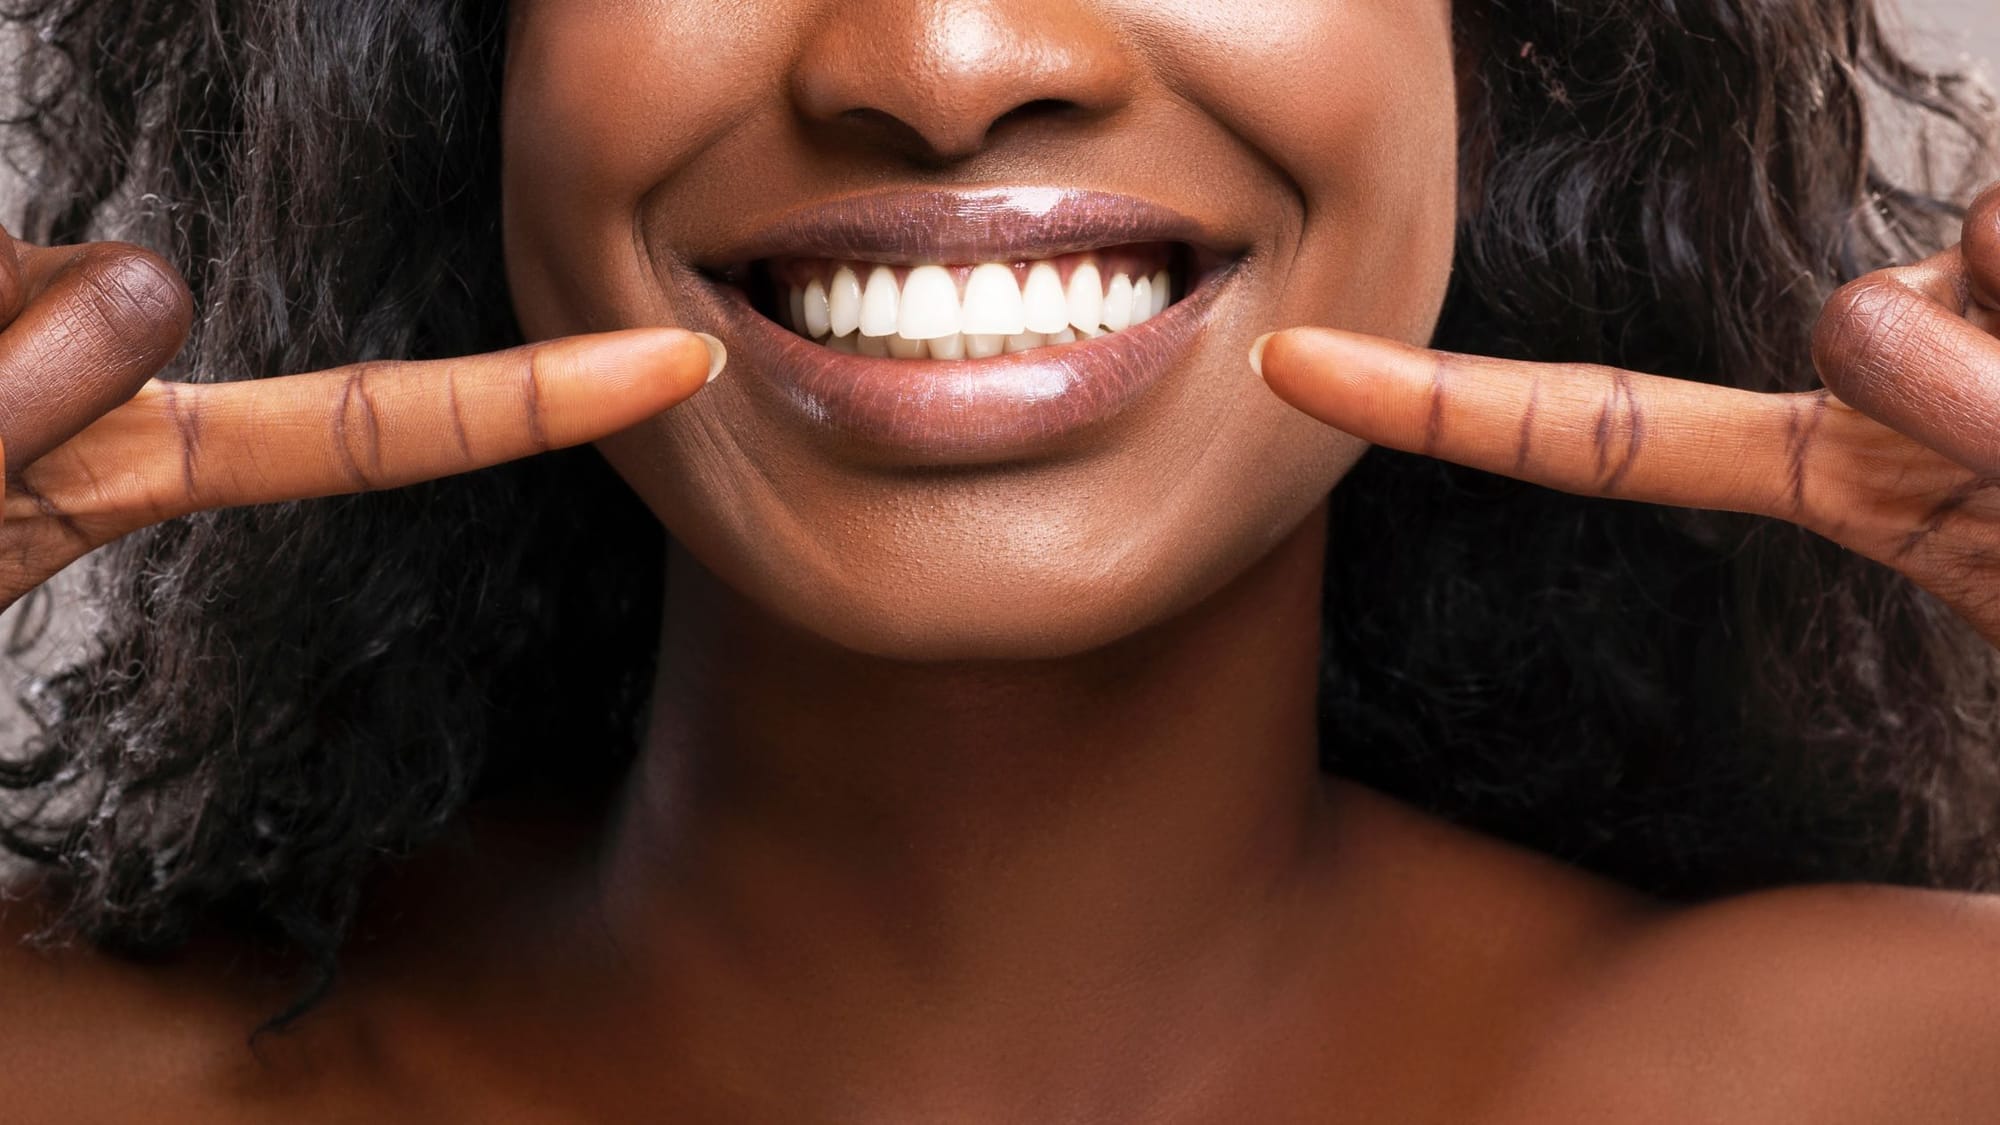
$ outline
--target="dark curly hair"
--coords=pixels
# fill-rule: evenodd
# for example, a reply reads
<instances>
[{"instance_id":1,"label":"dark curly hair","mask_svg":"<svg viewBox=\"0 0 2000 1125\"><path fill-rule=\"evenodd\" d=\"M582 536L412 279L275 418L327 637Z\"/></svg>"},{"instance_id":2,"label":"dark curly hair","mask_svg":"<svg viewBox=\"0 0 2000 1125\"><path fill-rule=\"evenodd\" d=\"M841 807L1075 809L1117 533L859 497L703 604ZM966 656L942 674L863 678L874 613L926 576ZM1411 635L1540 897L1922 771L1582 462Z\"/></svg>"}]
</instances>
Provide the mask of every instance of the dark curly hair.
<instances>
[{"instance_id":1,"label":"dark curly hair","mask_svg":"<svg viewBox=\"0 0 2000 1125\"><path fill-rule=\"evenodd\" d=\"M424 844L480 795L532 784L585 797L609 791L634 749L658 634L664 532L588 449L390 493L203 514L133 536L101 554L89 574L101 621L92 651L26 692L40 733L0 761L0 842L46 871L56 904L50 931L129 951L171 949L201 923L236 924L300 950L322 990L372 867ZM1890 573L1784 524L1579 499L1378 449L1335 492L1325 645L1324 750L1327 768L1662 895L1700 896L1795 880L1871 880L1982 888L2000 884L2000 693L1994 652L1933 600ZM1884 170L1870 113L1901 112L1897 133L1941 127L1968 157L1990 140L1990 103L1966 80L1920 69L1894 46L1874 0L1498 0L1461 4L1466 187L1455 279L1438 343L1459 350L1611 364L1765 390L1813 387L1807 336L1819 305L1839 282L1936 248L1970 182L1921 186ZM32 178L24 235L48 243L116 235L158 248L186 273L201 312L177 377L216 381L383 357L467 354L517 342L499 262L496 125L506 14L495 0L6 0L3 14L26 32L13 159Z\"/></svg>"}]
</instances>

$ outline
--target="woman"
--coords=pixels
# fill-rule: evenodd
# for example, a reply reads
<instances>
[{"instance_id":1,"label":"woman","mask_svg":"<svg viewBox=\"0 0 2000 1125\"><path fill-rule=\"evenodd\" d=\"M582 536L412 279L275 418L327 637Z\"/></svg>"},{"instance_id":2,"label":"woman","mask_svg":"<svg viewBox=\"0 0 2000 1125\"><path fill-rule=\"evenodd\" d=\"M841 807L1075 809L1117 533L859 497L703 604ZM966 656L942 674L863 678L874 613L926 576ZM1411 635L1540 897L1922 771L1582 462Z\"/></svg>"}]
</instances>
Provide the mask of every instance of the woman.
<instances>
[{"instance_id":1,"label":"woman","mask_svg":"<svg viewBox=\"0 0 2000 1125\"><path fill-rule=\"evenodd\" d=\"M2000 1096L2000 911L1979 895L1995 872L1993 407L2000 402L2000 194L1980 199L1932 258L1946 205L1895 187L1869 160L1860 97L1871 80L1919 114L1985 128L1964 89L1912 70L1884 43L1874 3L1039 3L410 2L118 4L26 3L33 241L59 247L116 232L162 249L17 247L2 353L11 596L103 541L101 648L36 695L45 732L10 769L9 845L45 871L11 924L94 944L7 955L0 1105L22 1120L1977 1121ZM1852 887L1726 892L1825 880L1929 883L1956 891Z\"/></svg>"}]
</instances>

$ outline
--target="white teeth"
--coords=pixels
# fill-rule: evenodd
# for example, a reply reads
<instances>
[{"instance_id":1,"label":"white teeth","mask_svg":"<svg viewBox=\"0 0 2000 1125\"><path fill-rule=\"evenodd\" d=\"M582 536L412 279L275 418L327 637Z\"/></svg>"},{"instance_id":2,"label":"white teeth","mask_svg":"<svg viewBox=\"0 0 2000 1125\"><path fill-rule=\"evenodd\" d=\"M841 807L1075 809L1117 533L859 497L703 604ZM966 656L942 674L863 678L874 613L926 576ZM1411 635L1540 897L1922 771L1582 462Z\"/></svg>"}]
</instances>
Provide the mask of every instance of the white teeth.
<instances>
[{"instance_id":1,"label":"white teeth","mask_svg":"<svg viewBox=\"0 0 2000 1125\"><path fill-rule=\"evenodd\" d=\"M859 328L863 337L885 337L895 333L898 327L900 294L893 272L887 267L877 267L870 274L862 295Z\"/></svg>"},{"instance_id":2,"label":"white teeth","mask_svg":"<svg viewBox=\"0 0 2000 1125\"><path fill-rule=\"evenodd\" d=\"M803 294L803 311L802 320L805 332L812 337L826 336L830 329L830 311L827 293L819 281L815 279L809 283Z\"/></svg>"},{"instance_id":3,"label":"white teeth","mask_svg":"<svg viewBox=\"0 0 2000 1125\"><path fill-rule=\"evenodd\" d=\"M1053 265L1042 261L1031 268L1022 291L1026 331L1047 334L1058 332L1069 326L1069 313L1066 293L1059 274Z\"/></svg>"},{"instance_id":4,"label":"white teeth","mask_svg":"<svg viewBox=\"0 0 2000 1125\"><path fill-rule=\"evenodd\" d=\"M841 267L834 275L829 292L829 330L835 336L849 336L859 328L862 299L862 290L857 276L852 269Z\"/></svg>"},{"instance_id":5,"label":"white teeth","mask_svg":"<svg viewBox=\"0 0 2000 1125\"><path fill-rule=\"evenodd\" d=\"M996 334L969 334L964 335L965 354L968 359L982 359L1002 354L1008 337Z\"/></svg>"},{"instance_id":6,"label":"white teeth","mask_svg":"<svg viewBox=\"0 0 2000 1125\"><path fill-rule=\"evenodd\" d=\"M964 294L962 328L967 333L1011 335L1026 331L1025 310L1021 291L1011 268L995 263L978 265L971 273Z\"/></svg>"},{"instance_id":7,"label":"white teeth","mask_svg":"<svg viewBox=\"0 0 2000 1125\"><path fill-rule=\"evenodd\" d=\"M931 340L959 333L961 320L960 304L956 284L948 270L936 264L913 268L904 284L896 330L898 336L913 341Z\"/></svg>"},{"instance_id":8,"label":"white teeth","mask_svg":"<svg viewBox=\"0 0 2000 1125\"><path fill-rule=\"evenodd\" d=\"M1114 276L1105 293L1101 324L1111 331L1118 331L1130 326L1132 306L1132 284L1128 275L1121 273Z\"/></svg>"},{"instance_id":9,"label":"white teeth","mask_svg":"<svg viewBox=\"0 0 2000 1125\"><path fill-rule=\"evenodd\" d=\"M1104 294L1100 272L1094 264L1085 261L1074 268L1066 296L1069 324L1080 332L1095 330L1101 323Z\"/></svg>"},{"instance_id":10,"label":"white teeth","mask_svg":"<svg viewBox=\"0 0 2000 1125\"><path fill-rule=\"evenodd\" d=\"M1039 261L1028 268L1024 282L1016 279L1015 267L995 262L972 267L961 299L952 270L936 264L912 267L900 285L891 266L864 267L866 281L855 268L839 266L828 283L814 278L803 289L787 287L781 313L795 330L843 353L904 359L980 359L1087 340L1143 323L1162 312L1171 301L1171 276L1164 269L1149 275L1113 274L1107 286L1096 262L1086 259L1075 264L1066 286L1054 264Z\"/></svg>"}]
</instances>

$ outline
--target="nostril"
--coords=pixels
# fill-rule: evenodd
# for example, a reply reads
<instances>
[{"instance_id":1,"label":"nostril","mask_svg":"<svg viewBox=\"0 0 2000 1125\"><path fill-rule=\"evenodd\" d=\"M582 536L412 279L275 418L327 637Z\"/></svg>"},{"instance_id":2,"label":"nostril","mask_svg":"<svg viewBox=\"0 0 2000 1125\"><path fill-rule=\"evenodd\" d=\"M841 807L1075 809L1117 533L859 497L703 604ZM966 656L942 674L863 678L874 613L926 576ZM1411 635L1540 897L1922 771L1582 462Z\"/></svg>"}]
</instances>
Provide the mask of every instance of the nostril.
<instances>
[{"instance_id":1,"label":"nostril","mask_svg":"<svg viewBox=\"0 0 2000 1125\"><path fill-rule=\"evenodd\" d=\"M840 122L858 134L872 137L876 146L904 154L909 159L924 165L957 160L975 152L986 138L982 136L963 138L957 145L932 136L894 114L868 106L840 111Z\"/></svg>"},{"instance_id":2,"label":"nostril","mask_svg":"<svg viewBox=\"0 0 2000 1125\"><path fill-rule=\"evenodd\" d=\"M989 130L989 134L1011 124L1042 118L1053 118L1059 120L1076 115L1083 108L1075 103L1064 99L1042 98L1029 101L1008 111L995 120Z\"/></svg>"},{"instance_id":3,"label":"nostril","mask_svg":"<svg viewBox=\"0 0 2000 1125\"><path fill-rule=\"evenodd\" d=\"M857 107L842 111L837 119L854 132L873 137L876 145L917 154L929 154L935 151L935 143L916 127L887 111L870 107Z\"/></svg>"},{"instance_id":4,"label":"nostril","mask_svg":"<svg viewBox=\"0 0 2000 1125\"><path fill-rule=\"evenodd\" d=\"M1044 121L1061 121L1082 115L1087 111L1076 103L1065 99L1044 98L1027 101L985 123L983 130L975 135L969 128L961 136L948 136L935 129L928 132L887 111L872 107L856 107L841 112L838 119L851 130L873 136L877 145L901 152L913 160L932 163L961 160L977 153L997 134L1012 126Z\"/></svg>"}]
</instances>

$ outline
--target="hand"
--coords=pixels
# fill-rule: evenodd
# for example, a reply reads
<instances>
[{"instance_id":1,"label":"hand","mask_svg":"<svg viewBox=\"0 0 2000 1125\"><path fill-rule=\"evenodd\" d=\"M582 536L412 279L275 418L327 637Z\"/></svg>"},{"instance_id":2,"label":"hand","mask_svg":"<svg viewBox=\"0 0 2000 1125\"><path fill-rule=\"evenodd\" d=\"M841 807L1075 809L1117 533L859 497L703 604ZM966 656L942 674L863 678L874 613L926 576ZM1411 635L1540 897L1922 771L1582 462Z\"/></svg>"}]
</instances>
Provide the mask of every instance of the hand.
<instances>
[{"instance_id":1,"label":"hand","mask_svg":"<svg viewBox=\"0 0 2000 1125\"><path fill-rule=\"evenodd\" d=\"M1959 245L1920 264L1872 274L1843 288L1827 303L1815 332L1813 358L1827 390L1792 394L1764 394L1601 367L1526 363L1433 352L1345 332L1314 328L1286 330L1260 341L1252 359L1276 394L1310 415L1369 441L1584 495L1759 514L1791 521L1899 571L1941 598L1992 642L2000 645L2000 186L1972 207Z\"/></svg>"},{"instance_id":2,"label":"hand","mask_svg":"<svg viewBox=\"0 0 2000 1125\"><path fill-rule=\"evenodd\" d=\"M548 342L471 358L422 362L373 362L308 374L217 384L174 383L152 378L180 351L191 320L186 285L162 260L134 247L108 243L49 249L20 242L0 231L0 447L7 473L0 522L0 609L89 551L149 524L200 510L397 487L605 437L675 405L701 387L721 365L720 345L679 329L641 329Z\"/></svg>"}]
</instances>

